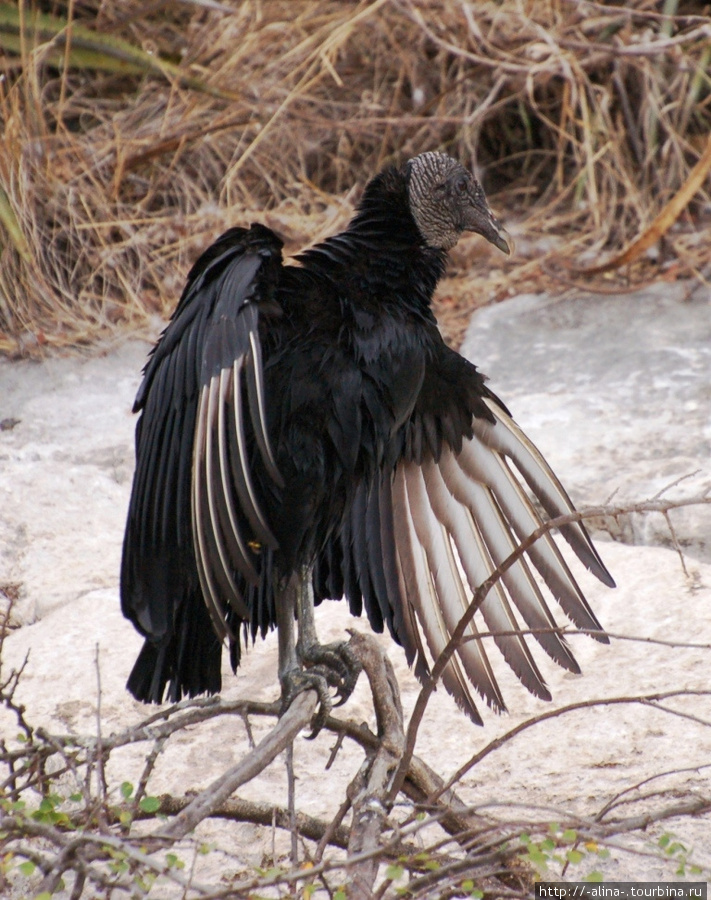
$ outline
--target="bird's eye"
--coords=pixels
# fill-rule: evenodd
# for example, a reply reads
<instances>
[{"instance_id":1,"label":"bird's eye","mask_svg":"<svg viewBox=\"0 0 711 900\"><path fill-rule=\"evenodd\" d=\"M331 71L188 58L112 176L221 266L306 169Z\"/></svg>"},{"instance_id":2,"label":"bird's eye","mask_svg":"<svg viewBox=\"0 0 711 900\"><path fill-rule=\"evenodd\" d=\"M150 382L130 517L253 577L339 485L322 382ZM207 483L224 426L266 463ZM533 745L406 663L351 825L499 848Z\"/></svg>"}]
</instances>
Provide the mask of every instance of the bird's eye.
<instances>
[{"instance_id":1,"label":"bird's eye","mask_svg":"<svg viewBox=\"0 0 711 900\"><path fill-rule=\"evenodd\" d=\"M457 180L455 184L455 188L458 194L463 195L467 192L468 186L468 182L465 176L460 176Z\"/></svg>"}]
</instances>

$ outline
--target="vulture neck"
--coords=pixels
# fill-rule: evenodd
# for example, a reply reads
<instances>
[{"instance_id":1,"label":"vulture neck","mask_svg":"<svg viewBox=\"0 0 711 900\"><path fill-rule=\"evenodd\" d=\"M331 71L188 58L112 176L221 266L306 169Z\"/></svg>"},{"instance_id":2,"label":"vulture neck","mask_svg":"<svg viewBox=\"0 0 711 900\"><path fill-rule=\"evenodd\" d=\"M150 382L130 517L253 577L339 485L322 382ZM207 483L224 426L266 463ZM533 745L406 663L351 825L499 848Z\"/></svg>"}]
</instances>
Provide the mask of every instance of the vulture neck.
<instances>
[{"instance_id":1,"label":"vulture neck","mask_svg":"<svg viewBox=\"0 0 711 900\"><path fill-rule=\"evenodd\" d=\"M409 208L405 178L401 171L390 169L380 174L367 185L357 213L346 230L301 255L300 262L314 264L326 275L338 284L346 277L352 285L354 274L369 296L390 297L399 305L429 319L433 318L430 305L435 288L445 270L447 251L428 246L421 237ZM354 297L362 295L361 291L356 291Z\"/></svg>"}]
</instances>

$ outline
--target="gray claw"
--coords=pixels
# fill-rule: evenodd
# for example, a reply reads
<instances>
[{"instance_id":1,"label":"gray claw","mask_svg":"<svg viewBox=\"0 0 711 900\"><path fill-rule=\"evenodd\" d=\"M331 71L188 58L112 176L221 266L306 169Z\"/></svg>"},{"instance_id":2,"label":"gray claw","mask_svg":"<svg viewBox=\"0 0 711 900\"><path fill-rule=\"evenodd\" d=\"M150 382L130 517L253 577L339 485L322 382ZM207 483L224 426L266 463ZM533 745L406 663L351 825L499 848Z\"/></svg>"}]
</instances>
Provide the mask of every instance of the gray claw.
<instances>
[{"instance_id":1,"label":"gray claw","mask_svg":"<svg viewBox=\"0 0 711 900\"><path fill-rule=\"evenodd\" d=\"M314 671L320 673L331 687L335 687L338 700L335 706L341 706L348 700L354 689L362 667L349 645L345 642L338 642L326 645L315 643L301 649L299 654L303 664L309 667L309 671Z\"/></svg>"},{"instance_id":2,"label":"gray claw","mask_svg":"<svg viewBox=\"0 0 711 900\"><path fill-rule=\"evenodd\" d=\"M307 690L315 690L318 696L318 707L311 723L311 733L305 737L310 740L314 739L322 729L332 708L332 703L328 680L322 672L318 670L303 671L295 668L281 677L282 694L281 707L282 714L287 710L297 695Z\"/></svg>"}]
</instances>

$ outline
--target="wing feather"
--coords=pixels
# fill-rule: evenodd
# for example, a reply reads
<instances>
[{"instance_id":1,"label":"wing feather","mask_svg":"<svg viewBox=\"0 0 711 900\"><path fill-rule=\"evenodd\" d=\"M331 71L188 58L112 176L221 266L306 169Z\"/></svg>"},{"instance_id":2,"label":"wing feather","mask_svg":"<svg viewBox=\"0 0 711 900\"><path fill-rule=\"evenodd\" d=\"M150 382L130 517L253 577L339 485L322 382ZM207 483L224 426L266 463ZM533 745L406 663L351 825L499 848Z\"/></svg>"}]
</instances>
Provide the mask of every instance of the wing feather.
<instances>
[{"instance_id":1,"label":"wing feather","mask_svg":"<svg viewBox=\"0 0 711 900\"><path fill-rule=\"evenodd\" d=\"M456 451L446 442L419 457L411 449L422 444L421 428L410 427L403 457L397 465L391 482L381 475L379 496L354 510L350 531L361 528L378 552L366 556L361 547L358 577L359 585L370 584L363 597L368 611L376 600L394 635L409 647L408 662L417 659L420 679L428 670L422 635L433 659L441 653L478 587L544 522L525 491L526 483L550 517L573 511L573 504L541 455L502 409L486 401L494 416L491 422L474 416L471 433ZM570 619L602 641L607 639L551 534L545 533L505 571L484 600L442 678L446 688L474 721L480 721L469 687L473 686L494 710L506 707L475 622L481 616L508 665L535 696L550 700L550 694L523 632L530 628L539 644L558 665L576 674L580 669L557 625L539 582L532 573L529 560ZM564 535L582 561L606 584L613 583L583 527L574 525ZM379 511L379 537L373 538L374 505ZM373 576L378 559L383 566L384 583Z\"/></svg>"},{"instance_id":2,"label":"wing feather","mask_svg":"<svg viewBox=\"0 0 711 900\"><path fill-rule=\"evenodd\" d=\"M230 407L231 418L230 438L233 442L229 456L236 487L243 510L255 532L256 537L273 549L277 547L277 542L262 513L250 470L249 453L246 439L241 384L241 375L246 365L244 357L238 357L233 364L232 403Z\"/></svg>"},{"instance_id":3,"label":"wing feather","mask_svg":"<svg viewBox=\"0 0 711 900\"><path fill-rule=\"evenodd\" d=\"M414 602L413 606L425 636L431 655L435 660L441 653L450 638L444 623L431 573L428 566L426 556L417 536L410 508L404 469L396 471L393 486L393 509L398 528L396 540L397 553L405 582L408 586L408 598L415 596L420 602ZM441 677L445 687L460 706L475 723L483 724L456 657L452 657Z\"/></svg>"},{"instance_id":4,"label":"wing feather","mask_svg":"<svg viewBox=\"0 0 711 900\"><path fill-rule=\"evenodd\" d=\"M258 584L259 577L240 530L239 515L235 502L234 490L231 478L231 462L234 456L229 429L229 410L232 397L234 369L222 369L219 378L219 394L217 409L217 429L220 484L219 498L224 530L230 541L232 556L237 567L246 579L253 584Z\"/></svg>"},{"instance_id":5,"label":"wing feather","mask_svg":"<svg viewBox=\"0 0 711 900\"><path fill-rule=\"evenodd\" d=\"M405 565L402 558L402 549L395 539L393 516L393 500L392 481L383 490L384 501L381 505L381 521L383 537L383 556L388 582L388 597L393 607L393 623L394 635L404 648L408 664L414 667L414 672L421 682L429 675L430 669L413 607L408 600L408 584Z\"/></svg>"},{"instance_id":6,"label":"wing feather","mask_svg":"<svg viewBox=\"0 0 711 900\"><path fill-rule=\"evenodd\" d=\"M270 230L258 225L228 230L201 256L189 274L187 284L170 323L150 355L133 409L141 414L136 427L136 467L124 542L121 575L122 609L147 639L128 684L139 699L160 701L168 684L171 698L219 689L219 644L212 633L211 622L219 640L237 641L239 622L263 615L262 602L245 602L246 589L262 581L261 544L270 552L277 544L260 505L261 490L278 492L281 482L270 443L259 331L262 313L278 318L280 310L273 298L282 273L281 242ZM249 407L250 434L245 434L244 415L234 413L244 394ZM191 658L188 647L199 648L198 658Z\"/></svg>"},{"instance_id":7,"label":"wing feather","mask_svg":"<svg viewBox=\"0 0 711 900\"><path fill-rule=\"evenodd\" d=\"M484 453L481 443L476 453L477 445L473 441L464 443L459 459L464 470L475 480L495 486L496 498L507 520L521 541L541 525L541 519L500 452ZM599 633L598 639L605 640L603 630L563 558L551 534L546 532L528 551L529 557L566 613L578 627ZM555 476L550 472L552 479L559 484ZM565 512L574 509L568 500L570 506Z\"/></svg>"},{"instance_id":8,"label":"wing feather","mask_svg":"<svg viewBox=\"0 0 711 900\"><path fill-rule=\"evenodd\" d=\"M192 515L196 565L203 596L214 627L221 641L228 637L233 641L235 637L226 619L223 603L220 598L219 589L213 576L214 571L211 561L214 555L211 545L212 530L210 519L206 474L207 462L207 434L209 430L208 414L210 386L206 384L202 389L199 401L194 448L192 491Z\"/></svg>"},{"instance_id":9,"label":"wing feather","mask_svg":"<svg viewBox=\"0 0 711 900\"><path fill-rule=\"evenodd\" d=\"M433 511L422 468L414 464L404 464L402 468L410 514L428 576L433 585L428 597L434 597L437 617L446 644L469 604L447 534ZM501 710L505 709L505 703L499 690L485 650L479 640L463 642L456 652L471 682L492 707ZM426 614L415 598L415 609L421 621ZM464 636L476 636L476 628L472 621Z\"/></svg>"},{"instance_id":10,"label":"wing feather","mask_svg":"<svg viewBox=\"0 0 711 900\"><path fill-rule=\"evenodd\" d=\"M271 478L279 487L283 487L284 483L276 464L267 429L267 422L261 345L257 334L256 325L249 331L250 351L245 368L247 377L248 391L247 391L253 428L258 447L266 468Z\"/></svg>"},{"instance_id":11,"label":"wing feather","mask_svg":"<svg viewBox=\"0 0 711 900\"><path fill-rule=\"evenodd\" d=\"M576 511L573 504L562 485L538 450L512 418L508 415L491 399L485 399L496 420L495 425L479 417L474 420L475 432L485 444L510 457L547 513L552 518ZM614 587L615 583L603 563L582 523L574 523L560 527L561 532L585 566L601 581L609 587Z\"/></svg>"},{"instance_id":12,"label":"wing feather","mask_svg":"<svg viewBox=\"0 0 711 900\"><path fill-rule=\"evenodd\" d=\"M362 482L356 490L351 509L349 534L350 538L350 551L353 563L353 572L357 579L359 592L366 607L371 627L378 632L383 631L383 617L381 608L378 598L375 583L379 566L372 567L373 558L369 551L367 529L367 508L366 485Z\"/></svg>"},{"instance_id":13,"label":"wing feather","mask_svg":"<svg viewBox=\"0 0 711 900\"><path fill-rule=\"evenodd\" d=\"M457 501L457 484L451 488L453 454L447 448L437 465L430 461L423 466L429 497L438 520L444 524L455 546L472 592L487 579L496 566L496 549L492 546L491 533L495 528L497 512L488 491L480 485L469 484L469 506ZM505 634L520 631L520 626L512 610L502 583L498 581L482 602L480 608L488 629L495 635L495 640L506 660L523 684L533 693L543 699L550 699L550 695L522 634Z\"/></svg>"},{"instance_id":14,"label":"wing feather","mask_svg":"<svg viewBox=\"0 0 711 900\"><path fill-rule=\"evenodd\" d=\"M443 454L440 464L441 473L454 499L469 512L490 558L490 564L470 578L472 591L515 550L516 545L511 532L514 513L508 503L509 514L508 518L501 512L500 497L515 489L508 479L512 477L510 470L497 468L496 461L488 459L492 451L473 440L466 443L458 457L449 451ZM560 636L550 631L555 625L555 621L523 557L519 558L503 575L502 582L529 628L533 630L538 641L556 662L571 671L579 671L577 664ZM539 523L533 519L525 521L529 529L521 528L521 537L532 532ZM483 457L482 462L476 465L471 462ZM492 631L504 629L489 626ZM483 470L488 472L488 478L482 475Z\"/></svg>"}]
</instances>

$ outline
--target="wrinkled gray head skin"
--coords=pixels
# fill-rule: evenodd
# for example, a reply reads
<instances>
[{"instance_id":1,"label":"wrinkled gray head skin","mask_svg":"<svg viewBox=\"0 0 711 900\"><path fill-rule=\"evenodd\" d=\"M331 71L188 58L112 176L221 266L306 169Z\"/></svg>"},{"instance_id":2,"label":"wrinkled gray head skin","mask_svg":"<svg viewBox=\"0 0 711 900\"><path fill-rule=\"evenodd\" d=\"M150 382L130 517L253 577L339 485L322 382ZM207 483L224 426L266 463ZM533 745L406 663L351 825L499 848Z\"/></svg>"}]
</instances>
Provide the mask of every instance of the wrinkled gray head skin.
<instances>
[{"instance_id":1,"label":"wrinkled gray head skin","mask_svg":"<svg viewBox=\"0 0 711 900\"><path fill-rule=\"evenodd\" d=\"M410 160L407 165L409 205L417 227L426 243L432 247L449 250L456 244L463 232L467 231L479 233L504 253L510 253L509 246L503 235L501 226L490 211L482 188L477 179L455 160L442 153L426 152Z\"/></svg>"}]
</instances>

